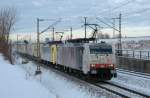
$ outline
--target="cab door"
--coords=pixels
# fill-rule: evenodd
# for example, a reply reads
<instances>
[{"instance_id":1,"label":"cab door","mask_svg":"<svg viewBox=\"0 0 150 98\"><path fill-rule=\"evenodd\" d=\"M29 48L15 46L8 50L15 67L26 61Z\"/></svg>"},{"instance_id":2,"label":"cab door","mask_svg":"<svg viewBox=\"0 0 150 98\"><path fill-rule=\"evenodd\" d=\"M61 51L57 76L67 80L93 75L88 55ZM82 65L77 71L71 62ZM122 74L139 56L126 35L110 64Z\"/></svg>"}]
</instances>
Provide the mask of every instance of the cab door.
<instances>
[{"instance_id":1,"label":"cab door","mask_svg":"<svg viewBox=\"0 0 150 98\"><path fill-rule=\"evenodd\" d=\"M51 57L51 62L54 64L56 64L57 58L57 46L56 45L52 45L51 47L50 45L51 51L50 53Z\"/></svg>"}]
</instances>

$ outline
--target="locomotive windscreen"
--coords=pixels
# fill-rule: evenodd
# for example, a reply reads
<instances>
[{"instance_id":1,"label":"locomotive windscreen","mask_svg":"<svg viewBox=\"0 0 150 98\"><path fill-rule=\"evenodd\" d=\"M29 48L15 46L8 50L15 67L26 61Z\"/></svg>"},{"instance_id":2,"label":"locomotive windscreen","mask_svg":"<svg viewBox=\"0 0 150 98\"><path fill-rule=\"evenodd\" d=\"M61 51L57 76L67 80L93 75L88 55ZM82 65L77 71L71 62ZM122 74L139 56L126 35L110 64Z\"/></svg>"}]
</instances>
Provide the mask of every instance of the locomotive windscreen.
<instances>
[{"instance_id":1,"label":"locomotive windscreen","mask_svg":"<svg viewBox=\"0 0 150 98\"><path fill-rule=\"evenodd\" d=\"M89 46L90 50L90 54L112 54L112 46L107 44L98 44L94 45L91 45Z\"/></svg>"}]
</instances>

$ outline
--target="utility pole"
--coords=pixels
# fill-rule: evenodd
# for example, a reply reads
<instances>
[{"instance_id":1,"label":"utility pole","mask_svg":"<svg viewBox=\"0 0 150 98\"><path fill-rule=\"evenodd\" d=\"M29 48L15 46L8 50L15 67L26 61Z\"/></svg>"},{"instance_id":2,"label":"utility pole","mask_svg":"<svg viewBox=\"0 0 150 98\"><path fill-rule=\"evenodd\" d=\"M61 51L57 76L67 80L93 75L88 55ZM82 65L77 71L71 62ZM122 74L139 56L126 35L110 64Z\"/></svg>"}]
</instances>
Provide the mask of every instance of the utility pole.
<instances>
[{"instance_id":1,"label":"utility pole","mask_svg":"<svg viewBox=\"0 0 150 98\"><path fill-rule=\"evenodd\" d=\"M53 26L52 30L53 34L53 42L55 39L55 28Z\"/></svg>"},{"instance_id":2,"label":"utility pole","mask_svg":"<svg viewBox=\"0 0 150 98\"><path fill-rule=\"evenodd\" d=\"M39 60L41 56L40 53L40 36L39 27L39 23L40 19L38 17L37 20L37 56Z\"/></svg>"},{"instance_id":3,"label":"utility pole","mask_svg":"<svg viewBox=\"0 0 150 98\"><path fill-rule=\"evenodd\" d=\"M18 52L18 47L19 49L18 44L18 37L19 35L17 33L17 54Z\"/></svg>"},{"instance_id":4,"label":"utility pole","mask_svg":"<svg viewBox=\"0 0 150 98\"><path fill-rule=\"evenodd\" d=\"M72 26L70 29L70 37L72 40L73 35L72 34Z\"/></svg>"},{"instance_id":5,"label":"utility pole","mask_svg":"<svg viewBox=\"0 0 150 98\"><path fill-rule=\"evenodd\" d=\"M113 30L113 37L114 37L116 29L115 28L115 19L118 19L119 21L119 29L117 30L119 33L118 39L119 37L118 44L118 51L117 51L119 56L123 55L122 54L122 44L121 37L122 39L121 28L121 24L122 18L122 14L120 13L118 18L112 18L113 20L113 28L112 26Z\"/></svg>"},{"instance_id":6,"label":"utility pole","mask_svg":"<svg viewBox=\"0 0 150 98\"><path fill-rule=\"evenodd\" d=\"M86 36L87 32L86 29L87 21L87 17L84 17L85 22L84 26L85 24L85 40L86 38L87 34Z\"/></svg>"},{"instance_id":7,"label":"utility pole","mask_svg":"<svg viewBox=\"0 0 150 98\"><path fill-rule=\"evenodd\" d=\"M42 31L39 31L39 22L42 21L51 21L51 19L41 19L37 18L37 61L40 62L41 55L40 50L40 34L44 33L45 32L49 29L54 25L55 25L60 21L57 21L51 25L47 27L47 28ZM39 64L37 67L36 74L35 72L36 75L41 73L40 66ZM53 41L54 39L54 27L53 29Z\"/></svg>"},{"instance_id":8,"label":"utility pole","mask_svg":"<svg viewBox=\"0 0 150 98\"><path fill-rule=\"evenodd\" d=\"M102 21L101 19L97 18L99 21L110 27L119 32L119 37L118 48L118 52L117 50L119 56L120 55L121 57L122 53L122 47L121 36L122 38L121 31L121 26L122 14L120 13L118 18L114 18L114 19L118 19L119 21L119 30L108 24Z\"/></svg>"},{"instance_id":9,"label":"utility pole","mask_svg":"<svg viewBox=\"0 0 150 98\"><path fill-rule=\"evenodd\" d=\"M39 34L40 36L39 27L39 21L40 21L38 17L37 19L37 56L38 58L37 59L39 63L40 59L41 56L40 55L40 41ZM41 73L40 66L41 65L37 65L37 69L35 73L36 75Z\"/></svg>"},{"instance_id":10,"label":"utility pole","mask_svg":"<svg viewBox=\"0 0 150 98\"><path fill-rule=\"evenodd\" d=\"M115 18L111 18L113 19L113 28L115 28ZM113 38L115 38L115 29L113 29Z\"/></svg>"},{"instance_id":11,"label":"utility pole","mask_svg":"<svg viewBox=\"0 0 150 98\"><path fill-rule=\"evenodd\" d=\"M31 42L31 33L29 36L29 42Z\"/></svg>"},{"instance_id":12,"label":"utility pole","mask_svg":"<svg viewBox=\"0 0 150 98\"><path fill-rule=\"evenodd\" d=\"M122 18L122 14L120 12L119 17L119 46L118 44L119 54L121 57L122 53L122 44L121 37L122 39L121 28L121 24Z\"/></svg>"}]
</instances>

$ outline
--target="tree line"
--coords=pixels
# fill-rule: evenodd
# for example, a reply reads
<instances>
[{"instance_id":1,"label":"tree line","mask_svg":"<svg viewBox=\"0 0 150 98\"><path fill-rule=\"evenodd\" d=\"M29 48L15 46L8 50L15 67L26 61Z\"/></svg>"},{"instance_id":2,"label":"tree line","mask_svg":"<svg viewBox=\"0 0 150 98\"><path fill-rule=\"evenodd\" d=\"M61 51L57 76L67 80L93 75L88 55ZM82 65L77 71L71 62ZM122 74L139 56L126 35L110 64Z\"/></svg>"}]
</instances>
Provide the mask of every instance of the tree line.
<instances>
[{"instance_id":1,"label":"tree line","mask_svg":"<svg viewBox=\"0 0 150 98\"><path fill-rule=\"evenodd\" d=\"M9 40L10 34L15 23L16 23L17 17L17 13L15 8L10 7L6 7L4 8L0 8L0 52L4 55L5 59L9 60L11 64L12 62L13 64L13 61L11 57L11 50L12 52L11 45L11 41Z\"/></svg>"}]
</instances>

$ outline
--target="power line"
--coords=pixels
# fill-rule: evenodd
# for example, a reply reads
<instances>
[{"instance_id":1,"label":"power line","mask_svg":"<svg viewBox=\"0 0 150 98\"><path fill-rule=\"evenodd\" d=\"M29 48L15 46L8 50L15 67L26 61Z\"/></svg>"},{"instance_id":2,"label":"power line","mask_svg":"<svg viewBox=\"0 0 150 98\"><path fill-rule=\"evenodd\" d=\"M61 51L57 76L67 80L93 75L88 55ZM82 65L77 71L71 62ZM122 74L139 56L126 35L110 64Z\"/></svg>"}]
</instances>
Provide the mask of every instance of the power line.
<instances>
[{"instance_id":1,"label":"power line","mask_svg":"<svg viewBox=\"0 0 150 98\"><path fill-rule=\"evenodd\" d=\"M111 9L112 10L116 10L129 4L134 2L135 1L137 0L128 0L128 1L118 6ZM114 24L111 22L107 20L110 20L110 18L106 17L101 16L103 17L98 17L98 19L102 18L108 21L109 23ZM107 11L100 12L103 13L109 11L108 9ZM110 12L113 13L113 12L114 11Z\"/></svg>"},{"instance_id":2,"label":"power line","mask_svg":"<svg viewBox=\"0 0 150 98\"><path fill-rule=\"evenodd\" d=\"M52 24L47 27L47 28L40 32L40 34L44 33L46 31L51 28L55 25L61 21L61 19L60 19L56 21Z\"/></svg>"},{"instance_id":3,"label":"power line","mask_svg":"<svg viewBox=\"0 0 150 98\"><path fill-rule=\"evenodd\" d=\"M109 10L114 10L109 13L113 13L113 11L123 7L129 4L134 2L135 1L137 0L128 0L128 1L122 4L111 9ZM108 10L110 9L107 9L107 10L100 13L98 14L102 14L110 11Z\"/></svg>"},{"instance_id":4,"label":"power line","mask_svg":"<svg viewBox=\"0 0 150 98\"><path fill-rule=\"evenodd\" d=\"M112 28L117 31L120 31L109 24L105 22L99 18L97 17L96 19L100 22L106 25L111 28Z\"/></svg>"},{"instance_id":5,"label":"power line","mask_svg":"<svg viewBox=\"0 0 150 98\"><path fill-rule=\"evenodd\" d=\"M126 2L125 3L113 8L112 10L115 10L125 6L129 4L134 2L135 1L137 0L130 0Z\"/></svg>"},{"instance_id":6,"label":"power line","mask_svg":"<svg viewBox=\"0 0 150 98\"><path fill-rule=\"evenodd\" d=\"M129 4L137 0L128 0L127 2L123 3L122 4L111 9L112 10L116 10ZM68 19L70 20L72 19L69 19L70 18L77 18L82 16L73 16L71 17L71 16L69 18L68 17L65 16L61 18L64 18L62 19L66 18L68 21ZM109 11L109 9L106 11L104 11L98 14L100 14L105 13ZM104 16L100 17L103 18L107 20L111 20L107 17L102 17ZM82 19L81 22L82 23L86 22L84 21L86 20L83 21ZM88 18L89 18L89 17L88 16Z\"/></svg>"},{"instance_id":7,"label":"power line","mask_svg":"<svg viewBox=\"0 0 150 98\"><path fill-rule=\"evenodd\" d=\"M132 12L124 14L123 17L129 17L129 16L141 13L143 13L150 10L150 8L147 8L143 9L139 11Z\"/></svg>"}]
</instances>

